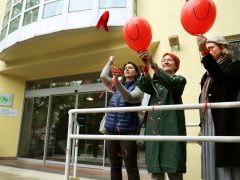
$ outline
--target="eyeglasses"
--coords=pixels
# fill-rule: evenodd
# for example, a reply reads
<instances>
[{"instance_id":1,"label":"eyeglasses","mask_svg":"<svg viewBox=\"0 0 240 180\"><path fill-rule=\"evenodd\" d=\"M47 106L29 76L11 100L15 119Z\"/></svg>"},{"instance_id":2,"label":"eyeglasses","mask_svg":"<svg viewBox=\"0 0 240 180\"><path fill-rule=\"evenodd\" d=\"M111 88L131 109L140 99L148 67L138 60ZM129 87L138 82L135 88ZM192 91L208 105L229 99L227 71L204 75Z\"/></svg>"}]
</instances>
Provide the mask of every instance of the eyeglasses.
<instances>
[{"instance_id":1,"label":"eyeglasses","mask_svg":"<svg viewBox=\"0 0 240 180\"><path fill-rule=\"evenodd\" d=\"M163 59L162 58L161 63L169 62L173 62L175 60L171 59Z\"/></svg>"}]
</instances>

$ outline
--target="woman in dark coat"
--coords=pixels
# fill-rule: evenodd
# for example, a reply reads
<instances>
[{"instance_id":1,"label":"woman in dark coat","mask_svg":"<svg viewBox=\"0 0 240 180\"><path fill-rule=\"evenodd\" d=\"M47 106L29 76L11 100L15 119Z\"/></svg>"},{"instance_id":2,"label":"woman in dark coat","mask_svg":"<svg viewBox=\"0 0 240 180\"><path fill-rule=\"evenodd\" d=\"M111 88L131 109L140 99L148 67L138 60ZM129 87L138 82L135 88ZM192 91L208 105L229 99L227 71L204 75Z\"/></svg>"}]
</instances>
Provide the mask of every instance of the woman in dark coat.
<instances>
[{"instance_id":1,"label":"woman in dark coat","mask_svg":"<svg viewBox=\"0 0 240 180\"><path fill-rule=\"evenodd\" d=\"M239 93L240 81L240 61L235 61L232 57L228 42L222 36L216 36L207 39L200 34L197 38L199 49L202 55L202 59L201 62L207 71L203 76L201 82L201 88L200 103L213 102L223 102L236 101L237 95ZM202 145L202 178L205 180L235 180L240 179L240 143L214 143L204 142ZM200 111L201 121L201 134L209 136L240 136L240 108L227 108L225 109L204 109Z\"/></svg>"}]
</instances>

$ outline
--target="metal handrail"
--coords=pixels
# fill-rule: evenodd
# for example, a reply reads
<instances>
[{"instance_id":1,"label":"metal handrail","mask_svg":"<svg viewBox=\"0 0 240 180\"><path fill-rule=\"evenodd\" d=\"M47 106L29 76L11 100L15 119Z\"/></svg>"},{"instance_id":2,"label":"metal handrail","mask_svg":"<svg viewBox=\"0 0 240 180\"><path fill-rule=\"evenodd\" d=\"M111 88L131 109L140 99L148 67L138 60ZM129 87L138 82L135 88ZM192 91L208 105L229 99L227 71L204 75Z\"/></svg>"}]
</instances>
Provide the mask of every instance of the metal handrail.
<instances>
[{"instance_id":1,"label":"metal handrail","mask_svg":"<svg viewBox=\"0 0 240 180\"><path fill-rule=\"evenodd\" d=\"M207 108L211 109L216 108L216 109L223 108L240 108L240 101L236 101L234 102L208 103L194 104L189 104L167 105L150 106L124 107L100 108L78 109L73 109L69 110L69 117L68 132L67 143L66 154L65 173L64 180L69 180L70 159L71 145L71 140L74 139L78 141L80 139L108 140L133 140L156 141L183 141L192 143L201 141L212 142L226 142L231 143L236 142L240 142L240 136L161 136L157 135L153 136L147 136L125 135L78 135L80 134L74 135L73 132L73 122L79 128L77 121L73 120L74 114L92 113L121 112L127 112L150 111L157 111L161 110L165 111L172 110L180 110L203 109L207 109ZM75 148L74 175L76 178L76 168L77 160L76 156L77 156L78 147Z\"/></svg>"}]
</instances>

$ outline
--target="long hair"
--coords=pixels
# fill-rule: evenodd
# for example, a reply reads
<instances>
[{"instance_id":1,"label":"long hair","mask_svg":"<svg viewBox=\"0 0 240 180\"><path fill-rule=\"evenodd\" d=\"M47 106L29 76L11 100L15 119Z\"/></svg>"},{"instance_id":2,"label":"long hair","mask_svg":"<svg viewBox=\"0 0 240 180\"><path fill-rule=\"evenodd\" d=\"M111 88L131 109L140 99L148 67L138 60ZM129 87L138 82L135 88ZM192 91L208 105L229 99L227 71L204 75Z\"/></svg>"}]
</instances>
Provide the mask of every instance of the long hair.
<instances>
[{"instance_id":1,"label":"long hair","mask_svg":"<svg viewBox=\"0 0 240 180\"><path fill-rule=\"evenodd\" d=\"M135 81L140 75L140 71L137 65L134 63L130 61L128 63L124 64L123 69L122 67L123 72L127 64L130 64L134 66L136 72ZM124 73L121 81L124 82L126 81L126 79L124 75Z\"/></svg>"},{"instance_id":2,"label":"long hair","mask_svg":"<svg viewBox=\"0 0 240 180\"><path fill-rule=\"evenodd\" d=\"M223 49L221 51L222 55L225 56L232 57L233 56L233 52L232 47L230 44L225 44L215 43L219 48L223 47Z\"/></svg>"},{"instance_id":3,"label":"long hair","mask_svg":"<svg viewBox=\"0 0 240 180\"><path fill-rule=\"evenodd\" d=\"M216 36L213 36L207 39L207 43L215 43L221 50L221 47L223 47L222 52L221 52L223 56L227 56L231 57L233 56L233 52L232 47L229 43L224 37L219 35L214 35Z\"/></svg>"}]
</instances>

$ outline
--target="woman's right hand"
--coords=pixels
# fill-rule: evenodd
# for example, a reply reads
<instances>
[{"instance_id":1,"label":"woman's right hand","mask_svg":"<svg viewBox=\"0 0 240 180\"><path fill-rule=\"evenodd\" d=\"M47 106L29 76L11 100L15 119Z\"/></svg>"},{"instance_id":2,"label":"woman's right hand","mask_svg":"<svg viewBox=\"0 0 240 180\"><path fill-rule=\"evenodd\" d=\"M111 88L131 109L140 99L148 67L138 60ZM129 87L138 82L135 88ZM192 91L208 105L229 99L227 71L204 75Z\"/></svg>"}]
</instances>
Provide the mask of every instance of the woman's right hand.
<instances>
[{"instance_id":1,"label":"woman's right hand","mask_svg":"<svg viewBox=\"0 0 240 180\"><path fill-rule=\"evenodd\" d=\"M148 52L139 52L138 55L139 53L139 57L146 66L148 64L153 65L154 64L153 61L151 54Z\"/></svg>"},{"instance_id":2,"label":"woman's right hand","mask_svg":"<svg viewBox=\"0 0 240 180\"><path fill-rule=\"evenodd\" d=\"M110 56L109 59L110 61L114 62L115 57L114 56Z\"/></svg>"}]
</instances>

